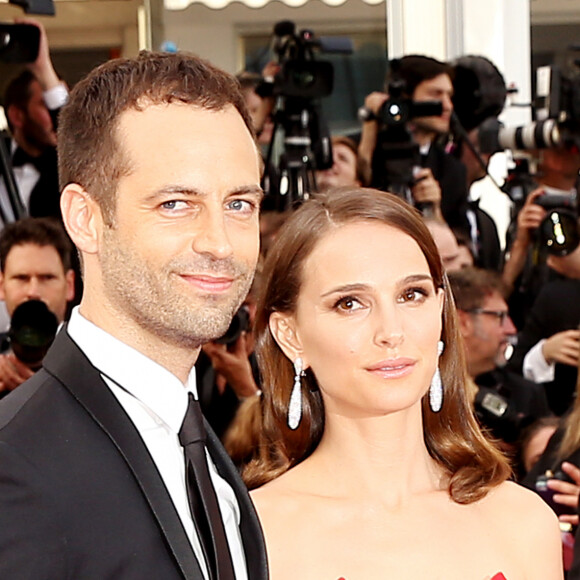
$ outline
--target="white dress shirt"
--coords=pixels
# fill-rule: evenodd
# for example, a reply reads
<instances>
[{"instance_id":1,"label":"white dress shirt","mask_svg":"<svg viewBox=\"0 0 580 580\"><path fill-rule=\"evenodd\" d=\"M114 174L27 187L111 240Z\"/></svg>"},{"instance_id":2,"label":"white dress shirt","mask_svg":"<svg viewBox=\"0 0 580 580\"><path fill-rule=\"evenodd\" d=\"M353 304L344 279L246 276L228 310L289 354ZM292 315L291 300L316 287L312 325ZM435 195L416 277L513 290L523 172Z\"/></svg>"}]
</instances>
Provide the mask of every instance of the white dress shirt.
<instances>
[{"instance_id":1,"label":"white dress shirt","mask_svg":"<svg viewBox=\"0 0 580 580\"><path fill-rule=\"evenodd\" d=\"M70 336L91 362L101 373L103 379L131 419L141 436L155 463L182 522L195 554L206 578L208 574L199 540L192 519L187 495L184 452L177 436L184 419L188 404L188 391L197 398L194 367L185 386L174 374L89 321L80 314L78 307L73 310L67 329ZM247 580L247 571L239 527L240 513L238 502L231 487L218 473L208 453L206 452L212 482L216 491L237 580Z\"/></svg>"},{"instance_id":2,"label":"white dress shirt","mask_svg":"<svg viewBox=\"0 0 580 580\"><path fill-rule=\"evenodd\" d=\"M548 382L552 382L555 378L555 363L550 363L545 360L542 349L545 339L542 339L531 348L525 356L523 362L523 376L527 379L537 383Z\"/></svg>"}]
</instances>

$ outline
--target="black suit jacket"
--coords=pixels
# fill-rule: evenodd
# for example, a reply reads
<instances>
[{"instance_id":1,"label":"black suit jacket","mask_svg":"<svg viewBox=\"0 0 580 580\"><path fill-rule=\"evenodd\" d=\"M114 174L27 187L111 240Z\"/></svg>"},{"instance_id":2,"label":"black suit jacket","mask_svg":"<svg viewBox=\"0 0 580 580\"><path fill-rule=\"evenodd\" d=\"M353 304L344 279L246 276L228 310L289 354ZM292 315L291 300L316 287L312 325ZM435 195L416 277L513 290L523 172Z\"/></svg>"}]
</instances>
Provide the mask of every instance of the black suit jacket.
<instances>
[{"instance_id":1,"label":"black suit jacket","mask_svg":"<svg viewBox=\"0 0 580 580\"><path fill-rule=\"evenodd\" d=\"M423 165L431 169L434 177L439 183L441 190L441 210L444 218L448 225L469 235L470 228L467 216L468 202L468 193L466 169L462 162L453 156L445 152L442 146L437 143L432 143Z\"/></svg>"},{"instance_id":2,"label":"black suit jacket","mask_svg":"<svg viewBox=\"0 0 580 580\"><path fill-rule=\"evenodd\" d=\"M549 282L543 287L526 319L524 327L518 336L518 342L513 354L508 363L509 367L516 372L522 373L524 359L529 350L542 339L548 338L556 333L577 328L580 323L580 280L561 279ZM556 362L555 369L555 378L553 382L545 384L548 401L553 412L558 415L564 414L570 407L576 390L577 368Z\"/></svg>"},{"instance_id":3,"label":"black suit jacket","mask_svg":"<svg viewBox=\"0 0 580 580\"><path fill-rule=\"evenodd\" d=\"M47 580L142 580L203 579L202 574L178 515L157 469L137 430L93 366L63 329L45 359L43 369L0 402L0 578ZM219 472L234 488L241 510L241 530L250 580L267 580L267 568L264 544L259 522L244 485L213 432L208 428L208 449Z\"/></svg>"}]
</instances>

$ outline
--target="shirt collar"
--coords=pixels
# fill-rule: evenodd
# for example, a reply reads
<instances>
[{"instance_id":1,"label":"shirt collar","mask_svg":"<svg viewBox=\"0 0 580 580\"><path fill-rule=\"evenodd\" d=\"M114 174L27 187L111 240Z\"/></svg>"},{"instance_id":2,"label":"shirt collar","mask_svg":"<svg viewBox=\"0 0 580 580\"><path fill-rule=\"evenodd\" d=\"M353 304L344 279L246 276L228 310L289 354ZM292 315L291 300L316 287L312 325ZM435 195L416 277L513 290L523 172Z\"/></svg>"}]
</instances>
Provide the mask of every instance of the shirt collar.
<instances>
[{"instance_id":1,"label":"shirt collar","mask_svg":"<svg viewBox=\"0 0 580 580\"><path fill-rule=\"evenodd\" d=\"M185 385L172 373L151 359L94 324L81 315L78 308L74 307L67 328L68 334L84 353L90 361L99 371L133 396L152 411L177 433L183 421L188 403L188 392L192 392L197 399L195 375L195 366L191 371Z\"/></svg>"}]
</instances>

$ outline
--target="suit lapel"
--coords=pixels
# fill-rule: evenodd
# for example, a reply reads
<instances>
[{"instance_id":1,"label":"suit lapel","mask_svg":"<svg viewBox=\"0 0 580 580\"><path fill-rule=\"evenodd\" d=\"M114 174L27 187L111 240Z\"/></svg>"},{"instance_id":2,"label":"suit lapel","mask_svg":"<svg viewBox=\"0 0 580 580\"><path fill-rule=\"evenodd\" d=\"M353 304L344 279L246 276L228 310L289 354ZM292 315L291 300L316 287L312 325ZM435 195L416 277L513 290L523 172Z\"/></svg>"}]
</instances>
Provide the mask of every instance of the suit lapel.
<instances>
[{"instance_id":1,"label":"suit lapel","mask_svg":"<svg viewBox=\"0 0 580 580\"><path fill-rule=\"evenodd\" d=\"M234 465L217 437L207 422L204 421L207 434L207 447L219 473L231 486L235 493L240 509L241 518L240 523L240 530L245 554L249 580L268 580L268 573L265 544L262 530L253 504L248 494L247 489Z\"/></svg>"},{"instance_id":2,"label":"suit lapel","mask_svg":"<svg viewBox=\"0 0 580 580\"><path fill-rule=\"evenodd\" d=\"M57 379L68 390L105 432L125 460L142 490L147 501L185 578L203 578L203 576L179 517L158 471L136 428L102 379L99 372L89 361L69 336L65 329L61 329L44 361L44 369Z\"/></svg>"}]
</instances>

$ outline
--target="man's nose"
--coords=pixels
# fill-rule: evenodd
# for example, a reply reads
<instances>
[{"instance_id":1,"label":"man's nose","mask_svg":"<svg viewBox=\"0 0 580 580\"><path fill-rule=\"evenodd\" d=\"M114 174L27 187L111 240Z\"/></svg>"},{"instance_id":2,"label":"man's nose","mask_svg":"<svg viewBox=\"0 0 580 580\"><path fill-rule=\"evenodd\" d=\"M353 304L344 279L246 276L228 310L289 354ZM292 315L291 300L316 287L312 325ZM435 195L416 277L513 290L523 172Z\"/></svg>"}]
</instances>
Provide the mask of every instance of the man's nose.
<instances>
[{"instance_id":1,"label":"man's nose","mask_svg":"<svg viewBox=\"0 0 580 580\"><path fill-rule=\"evenodd\" d=\"M40 285L39 280L35 277L31 277L28 282L26 290L27 290L26 294L28 299L40 299Z\"/></svg>"},{"instance_id":2,"label":"man's nose","mask_svg":"<svg viewBox=\"0 0 580 580\"><path fill-rule=\"evenodd\" d=\"M201 254L208 254L217 259L223 259L228 257L232 254L233 250L227 229L226 217L221 211L209 210L205 212L193 242L193 248L196 253Z\"/></svg>"},{"instance_id":3,"label":"man's nose","mask_svg":"<svg viewBox=\"0 0 580 580\"><path fill-rule=\"evenodd\" d=\"M447 94L443 96L442 101L442 106L444 111L452 111L453 109L453 104L451 96Z\"/></svg>"},{"instance_id":4,"label":"man's nose","mask_svg":"<svg viewBox=\"0 0 580 580\"><path fill-rule=\"evenodd\" d=\"M517 334L517 330L512 320L509 315L504 319L502 328L505 334L509 336L512 335L516 335Z\"/></svg>"}]
</instances>

